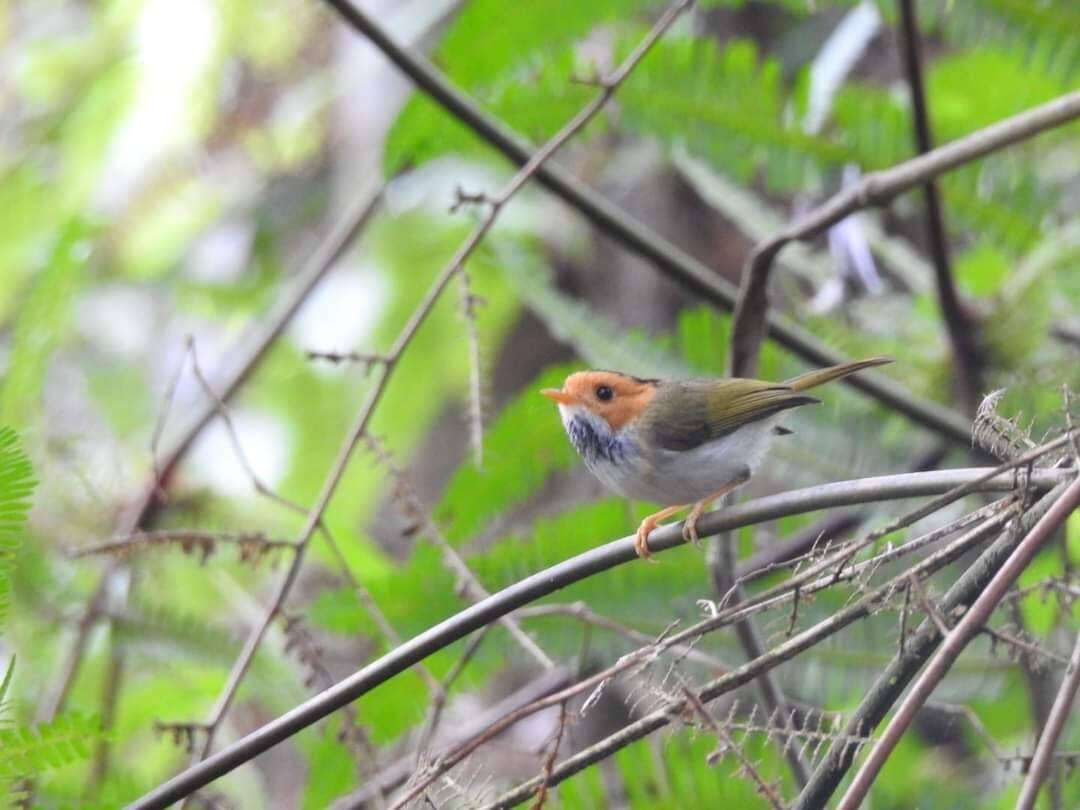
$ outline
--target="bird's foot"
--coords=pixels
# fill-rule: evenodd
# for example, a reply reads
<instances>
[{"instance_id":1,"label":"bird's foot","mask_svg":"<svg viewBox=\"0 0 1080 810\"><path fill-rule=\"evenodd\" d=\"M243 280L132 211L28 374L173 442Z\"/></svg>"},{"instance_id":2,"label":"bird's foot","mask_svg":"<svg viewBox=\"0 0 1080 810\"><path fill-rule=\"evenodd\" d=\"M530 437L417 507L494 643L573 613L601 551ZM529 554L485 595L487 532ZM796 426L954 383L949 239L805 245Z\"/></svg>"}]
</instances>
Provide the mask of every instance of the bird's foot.
<instances>
[{"instance_id":1,"label":"bird's foot","mask_svg":"<svg viewBox=\"0 0 1080 810\"><path fill-rule=\"evenodd\" d=\"M682 536L685 541L692 544L697 548L701 549L700 540L697 530L697 522L705 510L706 506L700 503L696 504L685 520L682 529Z\"/></svg>"},{"instance_id":2,"label":"bird's foot","mask_svg":"<svg viewBox=\"0 0 1080 810\"><path fill-rule=\"evenodd\" d=\"M643 519L637 530L635 538L634 547L636 554L642 559L652 563L657 563L658 561L654 559L648 547L648 536L659 524L655 515L651 515Z\"/></svg>"}]
</instances>

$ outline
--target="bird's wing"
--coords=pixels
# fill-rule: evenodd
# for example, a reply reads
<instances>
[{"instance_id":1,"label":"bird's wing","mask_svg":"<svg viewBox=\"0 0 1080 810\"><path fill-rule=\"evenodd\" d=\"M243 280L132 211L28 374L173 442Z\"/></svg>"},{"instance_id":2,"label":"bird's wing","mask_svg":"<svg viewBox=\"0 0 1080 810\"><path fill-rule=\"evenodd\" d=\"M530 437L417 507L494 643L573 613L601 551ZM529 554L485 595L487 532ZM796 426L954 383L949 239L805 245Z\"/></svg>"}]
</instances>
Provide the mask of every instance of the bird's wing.
<instances>
[{"instance_id":1,"label":"bird's wing","mask_svg":"<svg viewBox=\"0 0 1080 810\"><path fill-rule=\"evenodd\" d=\"M746 379L735 378L722 380L691 380L669 383L658 391L650 409L656 415L649 427L658 446L671 450L689 450L707 442L726 436L745 425L771 416L786 409L820 401L782 384Z\"/></svg>"}]
</instances>

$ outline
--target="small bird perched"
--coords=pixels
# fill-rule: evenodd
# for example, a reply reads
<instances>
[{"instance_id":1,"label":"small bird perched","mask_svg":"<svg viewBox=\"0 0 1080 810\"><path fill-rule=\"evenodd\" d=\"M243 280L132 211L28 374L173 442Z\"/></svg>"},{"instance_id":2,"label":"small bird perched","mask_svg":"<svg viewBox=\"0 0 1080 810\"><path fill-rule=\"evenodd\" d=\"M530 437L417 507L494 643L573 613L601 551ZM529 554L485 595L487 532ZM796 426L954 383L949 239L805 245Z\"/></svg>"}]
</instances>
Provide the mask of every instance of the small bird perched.
<instances>
[{"instance_id":1,"label":"small bird perched","mask_svg":"<svg viewBox=\"0 0 1080 810\"><path fill-rule=\"evenodd\" d=\"M773 436L792 432L776 424L784 410L821 401L801 392L867 368L892 362L891 358L878 357L811 371L781 383L738 378L669 380L645 379L611 371L582 371L568 376L561 389L543 389L540 393L557 403L567 435L591 472L611 489L628 498L664 504L665 508L645 518L636 531L635 549L639 557L650 559L647 537L663 520L692 505L681 534L689 542L697 542L696 522L713 501L751 479Z\"/></svg>"}]
</instances>

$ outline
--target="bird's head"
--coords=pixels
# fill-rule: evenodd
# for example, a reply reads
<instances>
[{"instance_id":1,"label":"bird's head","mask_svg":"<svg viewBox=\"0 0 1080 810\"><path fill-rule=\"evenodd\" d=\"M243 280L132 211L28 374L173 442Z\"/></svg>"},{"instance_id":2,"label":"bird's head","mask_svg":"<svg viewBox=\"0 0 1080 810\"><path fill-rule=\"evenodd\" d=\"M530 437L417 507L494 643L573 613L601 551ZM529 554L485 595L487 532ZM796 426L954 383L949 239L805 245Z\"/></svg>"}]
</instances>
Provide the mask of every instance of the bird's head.
<instances>
[{"instance_id":1,"label":"bird's head","mask_svg":"<svg viewBox=\"0 0 1080 810\"><path fill-rule=\"evenodd\" d=\"M644 379L610 371L584 371L572 374L566 379L561 389L543 389L541 393L558 404L563 423L568 427L576 415L613 432L618 432L631 425L643 414L656 393L658 380Z\"/></svg>"}]
</instances>

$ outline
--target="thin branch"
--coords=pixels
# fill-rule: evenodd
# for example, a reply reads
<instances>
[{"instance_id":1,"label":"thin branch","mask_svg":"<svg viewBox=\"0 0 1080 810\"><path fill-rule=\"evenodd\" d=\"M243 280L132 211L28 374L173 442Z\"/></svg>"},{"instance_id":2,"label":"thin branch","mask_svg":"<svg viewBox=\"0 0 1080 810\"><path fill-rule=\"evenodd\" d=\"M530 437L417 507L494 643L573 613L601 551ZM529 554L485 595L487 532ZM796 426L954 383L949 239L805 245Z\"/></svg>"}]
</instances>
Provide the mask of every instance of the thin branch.
<instances>
[{"instance_id":1,"label":"thin branch","mask_svg":"<svg viewBox=\"0 0 1080 810\"><path fill-rule=\"evenodd\" d=\"M221 776L371 690L435 652L516 609L578 581L638 559L633 547L634 538L629 536L596 547L521 580L432 627L318 695L173 778L135 802L131 809L163 808ZM703 537L793 514L875 501L933 495L986 478L986 469L926 472L834 483L765 497L702 516L698 533ZM650 538L650 547L657 553L684 544L678 524L658 528ZM1070 470L1034 470L1028 483L1037 489L1047 489L1068 478ZM999 475L978 485L979 491L1008 491L1014 485L1009 475Z\"/></svg>"},{"instance_id":2,"label":"thin branch","mask_svg":"<svg viewBox=\"0 0 1080 810\"><path fill-rule=\"evenodd\" d=\"M429 712L416 747L415 764L419 766L428 749L435 734L447 701L450 689L475 655L490 631L490 626L483 629L467 642L464 650L450 670L439 684L439 689L435 692Z\"/></svg>"},{"instance_id":3,"label":"thin branch","mask_svg":"<svg viewBox=\"0 0 1080 810\"><path fill-rule=\"evenodd\" d=\"M938 302L951 344L960 400L966 412L974 413L983 389L981 378L981 354L978 349L976 325L962 306L951 272L946 231L937 184L932 178L922 185L926 214L926 228L930 251L933 261ZM900 47L912 103L912 121L918 154L929 153L933 147L924 89L920 52L921 48L914 0L898 0L900 23Z\"/></svg>"},{"instance_id":4,"label":"thin branch","mask_svg":"<svg viewBox=\"0 0 1080 810\"><path fill-rule=\"evenodd\" d=\"M460 308L465 324L469 358L470 377L469 390L469 431L474 463L477 468L482 467L483 461L484 410L483 395L483 376L481 350L476 315L476 309L481 299L472 293L470 275L464 269L460 274Z\"/></svg>"},{"instance_id":5,"label":"thin branch","mask_svg":"<svg viewBox=\"0 0 1080 810\"><path fill-rule=\"evenodd\" d=\"M876 776L920 708L970 640L987 621L1010 585L1020 574L1043 544L1080 504L1080 478L1077 478L1030 531L957 624L949 633L870 752L839 805L838 810L855 810L860 806Z\"/></svg>"},{"instance_id":6,"label":"thin branch","mask_svg":"<svg viewBox=\"0 0 1080 810\"><path fill-rule=\"evenodd\" d=\"M751 253L745 265L733 323L729 363L732 373L739 376L753 376L768 314L767 286L773 260L783 247L793 241L810 239L855 211L872 206L883 205L897 196L946 172L1001 149L1067 123L1080 116L1080 91L1075 91L996 123L888 169L866 175L857 183L843 190L773 237L758 244Z\"/></svg>"},{"instance_id":7,"label":"thin branch","mask_svg":"<svg viewBox=\"0 0 1080 810\"><path fill-rule=\"evenodd\" d=\"M1080 634L1078 634L1064 677L1036 747L1029 770L1016 805L1017 810L1030 810L1034 807L1039 788L1048 774L1055 747L1070 713L1071 707L1080 686Z\"/></svg>"},{"instance_id":8,"label":"thin branch","mask_svg":"<svg viewBox=\"0 0 1080 810\"><path fill-rule=\"evenodd\" d=\"M543 810L548 794L547 789L550 776L561 745L568 718L566 703L564 701L560 706L559 720L550 753L545 759L542 777L541 785L531 810Z\"/></svg>"},{"instance_id":9,"label":"thin branch","mask_svg":"<svg viewBox=\"0 0 1080 810\"><path fill-rule=\"evenodd\" d=\"M169 529L167 530L144 531L123 537L116 537L106 542L70 549L67 556L74 559L99 555L113 555L122 556L141 549L159 546L178 546L186 553L198 553L202 562L206 561L218 545L231 545L237 547L242 561L258 560L266 554L276 550L293 549L293 541L267 538L261 531L247 532L222 532L186 529Z\"/></svg>"},{"instance_id":10,"label":"thin branch","mask_svg":"<svg viewBox=\"0 0 1080 810\"><path fill-rule=\"evenodd\" d=\"M731 605L738 607L746 598L740 585L736 583L732 573L735 569L734 539L729 533L713 539L709 546L707 566L714 591L718 598L731 594ZM762 702L769 714L777 717L780 725L786 732L795 728L793 715L790 711L780 686L772 671L767 671L758 676L757 683ZM765 654L766 647L751 616L746 616L735 622L734 628L736 636L748 661L755 660ZM786 758L796 783L800 789L807 784L810 772L799 751L781 741L781 751ZM794 595L796 607L799 592L796 588Z\"/></svg>"},{"instance_id":11,"label":"thin branch","mask_svg":"<svg viewBox=\"0 0 1080 810\"><path fill-rule=\"evenodd\" d=\"M546 670L523 687L480 714L470 719L463 725L449 730L450 739L444 743L442 751L433 756L436 760L459 743L472 738L494 722L567 686L570 676L566 669L560 668L553 670ZM390 764L358 789L334 802L331 810L350 810L364 807L378 794L393 791L416 773L415 757L410 753Z\"/></svg>"},{"instance_id":12,"label":"thin branch","mask_svg":"<svg viewBox=\"0 0 1080 810\"><path fill-rule=\"evenodd\" d=\"M656 640L647 634L593 611L586 603L581 601L569 604L552 603L520 609L513 614L521 618L534 618L550 616L570 616L586 624L609 630L639 644L653 644ZM674 647L674 652L686 659L706 666L717 675L730 670L730 666L714 656L690 646Z\"/></svg>"},{"instance_id":13,"label":"thin branch","mask_svg":"<svg viewBox=\"0 0 1080 810\"><path fill-rule=\"evenodd\" d=\"M488 598L490 594L483 586L459 552L453 547L412 488L401 470L397 468L384 444L371 435L365 435L364 439L369 448L395 481L396 490L407 502L409 517L422 523L426 536L432 544L439 549L444 565L455 577L458 584L457 590L473 602ZM516 643L542 667L550 669L555 666L554 662L540 646L519 625L513 617L503 616L499 620Z\"/></svg>"},{"instance_id":14,"label":"thin branch","mask_svg":"<svg viewBox=\"0 0 1080 810\"><path fill-rule=\"evenodd\" d=\"M733 311L738 294L736 289L713 270L591 190L587 185L553 164L538 167L535 180L581 213L592 224L701 298L726 311ZM517 165L525 165L534 152L529 144L475 104L428 61L394 40L372 16L357 8L350 0L326 0L351 27L362 34L425 93L467 127ZM928 400L916 397L903 387L880 375L868 373L847 377L842 381L960 446L968 446L971 430L964 415ZM833 365L847 360L790 319L773 312L765 312L763 318L769 337L815 367Z\"/></svg>"},{"instance_id":15,"label":"thin branch","mask_svg":"<svg viewBox=\"0 0 1080 810\"><path fill-rule=\"evenodd\" d=\"M784 803L773 787L761 775L735 742L728 730L717 721L694 691L684 684L681 691L685 700L704 723L705 728L712 732L723 744L723 751L730 751L739 762L741 770L747 774L756 785L758 793L764 796L774 810L784 810Z\"/></svg>"}]
</instances>

